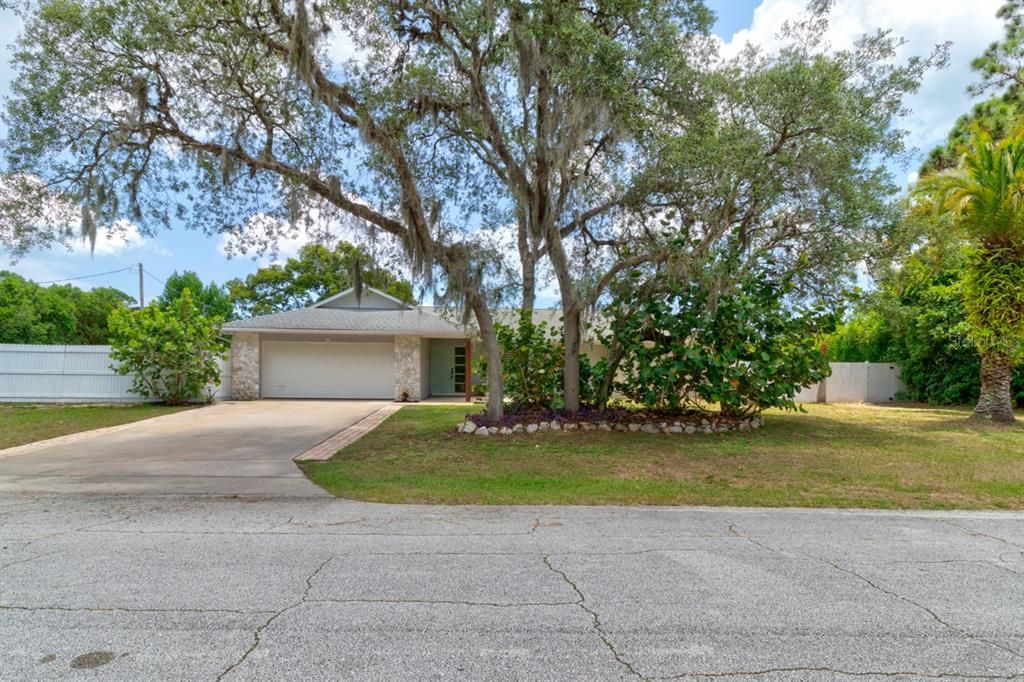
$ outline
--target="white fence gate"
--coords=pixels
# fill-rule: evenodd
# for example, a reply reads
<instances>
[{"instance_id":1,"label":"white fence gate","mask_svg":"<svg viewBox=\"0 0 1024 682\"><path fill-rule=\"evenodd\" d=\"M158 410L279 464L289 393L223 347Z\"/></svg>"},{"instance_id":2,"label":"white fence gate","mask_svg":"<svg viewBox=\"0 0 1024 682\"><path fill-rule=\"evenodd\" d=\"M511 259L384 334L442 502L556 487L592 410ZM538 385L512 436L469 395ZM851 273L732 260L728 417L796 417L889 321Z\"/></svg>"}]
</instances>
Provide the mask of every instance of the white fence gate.
<instances>
[{"instance_id":1,"label":"white fence gate","mask_svg":"<svg viewBox=\"0 0 1024 682\"><path fill-rule=\"evenodd\" d=\"M32 402L87 403L138 402L143 399L129 391L132 377L118 375L111 368L110 347L105 345L38 345L0 344L0 402ZM219 399L230 399L230 361L223 361L221 369L221 384L215 395Z\"/></svg>"},{"instance_id":2,"label":"white fence gate","mask_svg":"<svg viewBox=\"0 0 1024 682\"><path fill-rule=\"evenodd\" d=\"M831 366L832 374L824 381L823 394L821 385L815 384L799 392L796 397L797 402L812 402L847 403L861 402L872 403L885 403L895 401L897 393L906 387L899 377L899 366L889 363L876 363L832 362Z\"/></svg>"}]
</instances>

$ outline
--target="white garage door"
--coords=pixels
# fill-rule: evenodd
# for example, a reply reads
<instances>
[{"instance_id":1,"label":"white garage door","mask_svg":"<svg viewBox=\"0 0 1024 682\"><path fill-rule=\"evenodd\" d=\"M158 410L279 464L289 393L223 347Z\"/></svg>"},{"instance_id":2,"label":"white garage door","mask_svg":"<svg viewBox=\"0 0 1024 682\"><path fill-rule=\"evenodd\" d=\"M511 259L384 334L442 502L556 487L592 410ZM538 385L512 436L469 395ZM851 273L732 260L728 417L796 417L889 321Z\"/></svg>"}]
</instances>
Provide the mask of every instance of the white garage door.
<instances>
[{"instance_id":1,"label":"white garage door","mask_svg":"<svg viewBox=\"0 0 1024 682\"><path fill-rule=\"evenodd\" d=\"M392 399L394 395L394 342L324 342L264 341L262 345L261 369L261 391L264 398L321 398Z\"/></svg>"}]
</instances>

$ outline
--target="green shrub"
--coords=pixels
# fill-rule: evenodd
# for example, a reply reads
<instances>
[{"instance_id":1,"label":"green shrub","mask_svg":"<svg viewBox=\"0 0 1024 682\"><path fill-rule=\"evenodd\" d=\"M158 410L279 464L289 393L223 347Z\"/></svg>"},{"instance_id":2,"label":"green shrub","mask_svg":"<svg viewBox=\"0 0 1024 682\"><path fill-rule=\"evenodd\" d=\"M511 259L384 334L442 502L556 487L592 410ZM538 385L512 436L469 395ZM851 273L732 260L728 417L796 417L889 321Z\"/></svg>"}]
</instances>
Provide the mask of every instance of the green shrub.
<instances>
[{"instance_id":1,"label":"green shrub","mask_svg":"<svg viewBox=\"0 0 1024 682\"><path fill-rule=\"evenodd\" d=\"M162 309L155 304L140 310L116 309L110 314L111 356L117 363L111 366L121 375L133 375L131 391L147 398L156 398L170 404L181 404L199 400L212 401L214 390L220 380L220 361L226 357L228 346L219 336L220 319L204 317L193 301L190 291L186 288L179 298Z\"/></svg>"},{"instance_id":2,"label":"green shrub","mask_svg":"<svg viewBox=\"0 0 1024 682\"><path fill-rule=\"evenodd\" d=\"M495 330L501 347L505 397L514 410L540 408L560 409L564 404L564 342L560 331L552 328L545 322L533 323L531 314L523 311L516 327L496 322ZM580 359L581 391L581 403L590 405L593 401L592 376L593 372L588 356L582 355ZM479 373L486 376L486 358L481 357Z\"/></svg>"}]
</instances>

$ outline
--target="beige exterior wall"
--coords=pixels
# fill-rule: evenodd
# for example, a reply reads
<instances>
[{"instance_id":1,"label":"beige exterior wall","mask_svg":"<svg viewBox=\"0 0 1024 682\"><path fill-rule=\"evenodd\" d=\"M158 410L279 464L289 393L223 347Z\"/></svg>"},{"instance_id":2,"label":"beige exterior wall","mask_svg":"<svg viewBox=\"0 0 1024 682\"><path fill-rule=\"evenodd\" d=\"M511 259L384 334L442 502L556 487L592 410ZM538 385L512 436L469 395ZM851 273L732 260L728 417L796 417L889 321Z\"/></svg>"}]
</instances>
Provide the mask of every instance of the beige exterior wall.
<instances>
[{"instance_id":1,"label":"beige exterior wall","mask_svg":"<svg viewBox=\"0 0 1024 682\"><path fill-rule=\"evenodd\" d=\"M255 400L260 398L260 334L250 332L239 332L232 335L231 356L231 376L232 398L236 400Z\"/></svg>"}]
</instances>

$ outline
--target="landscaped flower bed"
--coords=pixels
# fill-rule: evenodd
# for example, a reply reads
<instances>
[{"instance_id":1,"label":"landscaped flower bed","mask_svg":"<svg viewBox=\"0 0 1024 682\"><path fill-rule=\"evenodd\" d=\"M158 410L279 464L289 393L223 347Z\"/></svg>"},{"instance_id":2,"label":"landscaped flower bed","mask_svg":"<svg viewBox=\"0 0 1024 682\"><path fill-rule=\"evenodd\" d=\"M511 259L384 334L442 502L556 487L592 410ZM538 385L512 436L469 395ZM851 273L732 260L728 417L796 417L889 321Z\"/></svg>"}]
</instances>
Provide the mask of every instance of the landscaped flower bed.
<instances>
[{"instance_id":1,"label":"landscaped flower bed","mask_svg":"<svg viewBox=\"0 0 1024 682\"><path fill-rule=\"evenodd\" d=\"M735 417L698 411L683 413L664 413L655 411L635 412L620 410L607 410L602 412L582 410L572 419L554 410L543 410L520 414L510 414L500 420L489 420L484 413L467 415L465 421L457 426L457 432L479 436L529 434L547 431L564 432L601 430L627 433L668 434L708 434L757 429L764 424L761 416Z\"/></svg>"}]
</instances>

